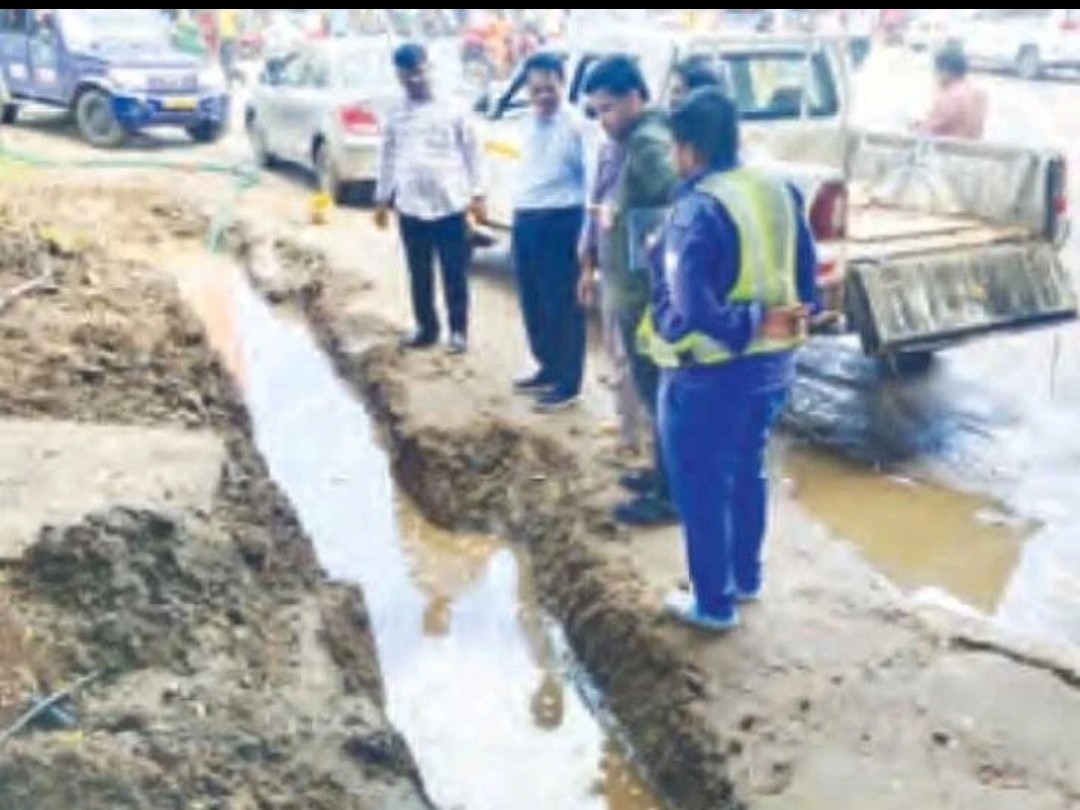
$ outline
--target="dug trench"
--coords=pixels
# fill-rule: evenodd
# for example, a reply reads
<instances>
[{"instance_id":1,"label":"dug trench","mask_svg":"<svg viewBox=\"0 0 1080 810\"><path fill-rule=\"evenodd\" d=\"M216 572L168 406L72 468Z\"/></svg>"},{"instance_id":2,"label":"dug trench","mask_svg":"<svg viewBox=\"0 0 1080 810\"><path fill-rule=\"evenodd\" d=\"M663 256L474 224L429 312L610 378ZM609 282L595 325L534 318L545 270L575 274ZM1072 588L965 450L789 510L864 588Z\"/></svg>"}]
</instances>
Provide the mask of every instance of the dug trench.
<instances>
[{"instance_id":1,"label":"dug trench","mask_svg":"<svg viewBox=\"0 0 1080 810\"><path fill-rule=\"evenodd\" d=\"M935 603L910 599L782 494L774 506L770 598L739 635L719 642L703 640L673 626L660 617L660 599L683 576L676 532L632 536L609 522L615 459L612 436L589 425L590 414L545 423L512 404L484 361L490 342L461 364L437 354L406 356L397 351L381 291L384 276L335 267L331 248L322 251L311 239L260 239L241 227L232 237L254 283L275 304L301 310L343 376L363 394L381 426L399 483L434 522L451 529L484 531L512 538L529 549L542 601L565 629L576 654L598 686L610 714L622 725L658 791L685 810L856 806L876 810L921 806L1066 809L1080 801L1080 777L1057 742L1080 724L1076 657L1013 638Z\"/></svg>"},{"instance_id":2,"label":"dug trench","mask_svg":"<svg viewBox=\"0 0 1080 810\"><path fill-rule=\"evenodd\" d=\"M24 732L0 742L0 809L5 810L311 810L430 808L411 755L384 715L382 685L362 594L325 578L289 504L271 481L254 445L243 401L195 320L181 304L174 283L145 259L167 238L174 249L200 251L206 222L162 203L143 219L112 214L154 208L141 189L83 189L86 197L40 183L30 195L8 185L0 204L0 464L0 504L0 734L34 702L87 678L62 712L43 712Z\"/></svg>"},{"instance_id":3,"label":"dug trench","mask_svg":"<svg viewBox=\"0 0 1080 810\"><path fill-rule=\"evenodd\" d=\"M623 727L641 761L648 763L645 775L675 807L697 810L739 807L721 746L701 720L704 679L680 654L679 637L664 633L650 609L647 589L628 562L607 554L592 539L619 537L605 510L582 496L582 490L603 485L588 481L579 456L567 450L558 439L521 430L486 407L471 415L449 408L434 418L442 427L409 416L410 393L402 380L412 372L397 349L392 326L381 318L352 312L345 336L339 316L326 308L327 300L351 301L366 285L347 290L338 287L326 257L295 240L278 239L268 246L240 227L230 233L232 246L247 268L250 280L270 302L302 311L341 375L360 391L379 426L398 483L431 522L456 532L493 534L511 539L529 549L537 590L546 608L562 625L576 654L604 699L603 709ZM469 375L438 360L420 373L438 388L449 379L468 384Z\"/></svg>"}]
</instances>

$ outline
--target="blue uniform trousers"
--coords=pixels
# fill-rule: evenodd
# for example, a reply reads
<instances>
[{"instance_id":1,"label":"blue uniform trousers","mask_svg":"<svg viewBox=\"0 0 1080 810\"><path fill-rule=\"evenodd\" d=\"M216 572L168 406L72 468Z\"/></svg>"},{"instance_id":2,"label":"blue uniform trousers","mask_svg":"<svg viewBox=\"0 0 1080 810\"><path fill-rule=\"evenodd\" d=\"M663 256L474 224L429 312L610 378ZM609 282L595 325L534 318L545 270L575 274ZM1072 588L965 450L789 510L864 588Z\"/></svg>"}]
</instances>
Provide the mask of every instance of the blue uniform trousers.
<instances>
[{"instance_id":1,"label":"blue uniform trousers","mask_svg":"<svg viewBox=\"0 0 1080 810\"><path fill-rule=\"evenodd\" d=\"M766 458L770 433L787 399L787 389L749 392L740 383L735 364L664 372L659 399L659 420L663 448L674 499L683 520L691 578L699 610L710 616L727 617L735 611L738 593L756 594L762 586L762 553L766 527L768 482Z\"/></svg>"}]
</instances>

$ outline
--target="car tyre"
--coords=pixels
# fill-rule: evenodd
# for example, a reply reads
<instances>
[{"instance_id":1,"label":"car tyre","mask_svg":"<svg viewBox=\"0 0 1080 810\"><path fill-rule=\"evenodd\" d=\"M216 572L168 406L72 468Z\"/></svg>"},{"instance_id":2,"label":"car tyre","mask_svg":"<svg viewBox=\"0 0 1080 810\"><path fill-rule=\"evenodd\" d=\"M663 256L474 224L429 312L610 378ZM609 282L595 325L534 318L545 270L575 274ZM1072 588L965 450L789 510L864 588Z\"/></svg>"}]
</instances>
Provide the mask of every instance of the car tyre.
<instances>
[{"instance_id":1,"label":"car tyre","mask_svg":"<svg viewBox=\"0 0 1080 810\"><path fill-rule=\"evenodd\" d=\"M224 136L227 130L227 126L224 122L208 121L202 121L187 128L187 131L192 140L200 144L211 144L220 141Z\"/></svg>"},{"instance_id":2,"label":"car tyre","mask_svg":"<svg viewBox=\"0 0 1080 810\"><path fill-rule=\"evenodd\" d=\"M883 369L888 376L900 379L906 379L920 377L929 373L935 364L935 354L931 351L913 351L911 352L900 352L884 356L880 360Z\"/></svg>"},{"instance_id":3,"label":"car tyre","mask_svg":"<svg viewBox=\"0 0 1080 810\"><path fill-rule=\"evenodd\" d=\"M113 98L108 92L92 87L79 94L74 104L74 114L76 125L82 137L93 146L101 148L113 148L123 144L128 134L116 116L113 107Z\"/></svg>"},{"instance_id":4,"label":"car tyre","mask_svg":"<svg viewBox=\"0 0 1080 810\"><path fill-rule=\"evenodd\" d=\"M265 169L274 169L278 164L278 159L269 148L267 136L257 118L251 117L248 122L247 127L249 137L255 160L258 166Z\"/></svg>"},{"instance_id":5,"label":"car tyre","mask_svg":"<svg viewBox=\"0 0 1080 810\"><path fill-rule=\"evenodd\" d=\"M7 125L14 125L17 121L19 113L19 106L15 104L4 104L0 112L0 123Z\"/></svg>"}]
</instances>

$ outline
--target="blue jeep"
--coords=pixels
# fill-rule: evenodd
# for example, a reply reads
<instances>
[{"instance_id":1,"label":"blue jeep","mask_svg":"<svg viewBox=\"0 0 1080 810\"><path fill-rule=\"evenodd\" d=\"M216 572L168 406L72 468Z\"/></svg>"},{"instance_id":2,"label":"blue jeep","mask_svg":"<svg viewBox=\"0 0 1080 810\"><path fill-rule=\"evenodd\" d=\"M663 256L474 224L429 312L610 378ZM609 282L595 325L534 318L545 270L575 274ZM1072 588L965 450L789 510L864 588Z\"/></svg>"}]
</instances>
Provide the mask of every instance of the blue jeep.
<instances>
[{"instance_id":1,"label":"blue jeep","mask_svg":"<svg viewBox=\"0 0 1080 810\"><path fill-rule=\"evenodd\" d=\"M230 99L223 73L173 45L168 22L159 9L0 9L0 73L9 92L0 113L4 124L14 123L22 103L32 103L70 110L83 138L97 147L119 146L130 134L142 129L161 125L183 127L196 142L215 142L227 131L230 114Z\"/></svg>"}]
</instances>

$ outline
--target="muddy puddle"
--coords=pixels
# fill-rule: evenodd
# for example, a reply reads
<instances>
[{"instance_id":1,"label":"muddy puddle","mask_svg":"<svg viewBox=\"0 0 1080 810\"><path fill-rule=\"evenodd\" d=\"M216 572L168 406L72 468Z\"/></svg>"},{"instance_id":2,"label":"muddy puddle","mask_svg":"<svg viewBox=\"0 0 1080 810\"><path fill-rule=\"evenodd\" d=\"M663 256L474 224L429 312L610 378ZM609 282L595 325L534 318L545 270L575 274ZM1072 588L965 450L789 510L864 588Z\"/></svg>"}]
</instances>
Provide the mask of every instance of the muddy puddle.
<instances>
[{"instance_id":1,"label":"muddy puddle","mask_svg":"<svg viewBox=\"0 0 1080 810\"><path fill-rule=\"evenodd\" d=\"M451 536L432 527L399 495L365 409L338 378L303 326L277 316L257 297L231 266L225 264L181 272L181 288L206 323L216 346L244 389L259 445L274 478L288 494L331 577L362 586L373 622L391 720L407 739L435 802L445 810L657 810L662 806L635 777L619 745L599 723L557 632L536 606L526 564L513 548L492 538Z\"/></svg>"},{"instance_id":2,"label":"muddy puddle","mask_svg":"<svg viewBox=\"0 0 1080 810\"><path fill-rule=\"evenodd\" d=\"M804 450L793 453L787 472L808 512L838 536L857 546L869 560L905 589L935 589L979 610L1005 629L1052 644L1080 647L1080 546L1074 541L1080 514L1077 492L1080 451L1074 416L1080 401L1080 352L1075 352L1077 326L975 344L942 354L929 374L906 380L888 379L853 346L812 344L799 360L801 374L785 429L802 444L829 449L830 455ZM901 471L896 478L874 472L879 467ZM858 465L837 461L838 457L859 459Z\"/></svg>"},{"instance_id":3,"label":"muddy puddle","mask_svg":"<svg viewBox=\"0 0 1080 810\"><path fill-rule=\"evenodd\" d=\"M981 498L909 478L877 474L856 463L796 445L784 455L783 469L797 501L835 535L856 546L867 560L905 590L938 589L989 616L997 612L1018 569L1026 542L1034 527L1024 522L1012 520Z\"/></svg>"}]
</instances>

